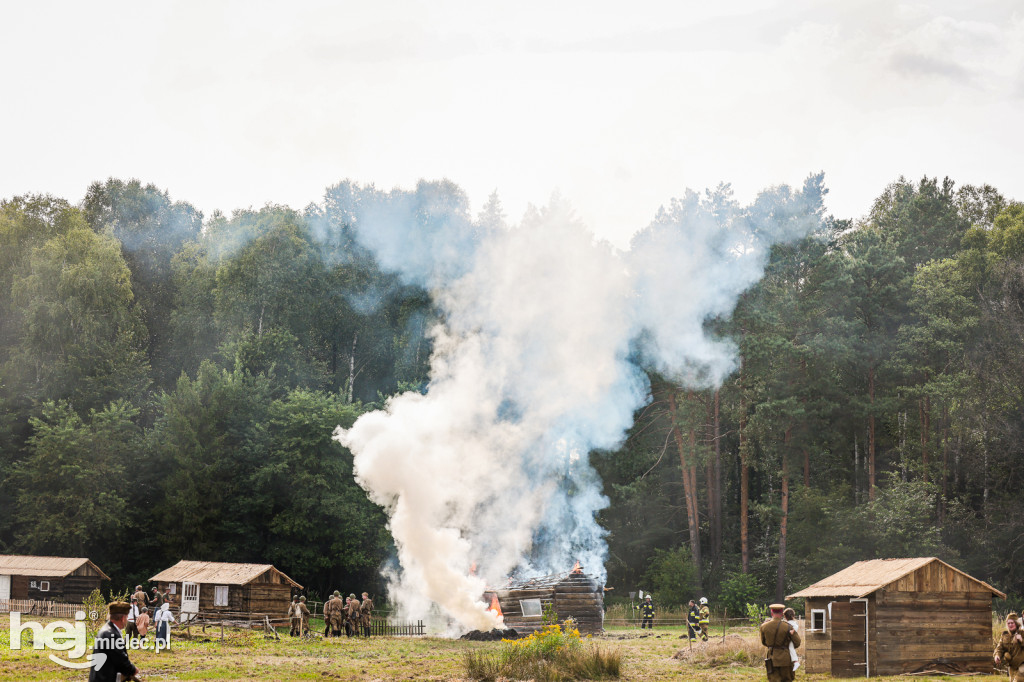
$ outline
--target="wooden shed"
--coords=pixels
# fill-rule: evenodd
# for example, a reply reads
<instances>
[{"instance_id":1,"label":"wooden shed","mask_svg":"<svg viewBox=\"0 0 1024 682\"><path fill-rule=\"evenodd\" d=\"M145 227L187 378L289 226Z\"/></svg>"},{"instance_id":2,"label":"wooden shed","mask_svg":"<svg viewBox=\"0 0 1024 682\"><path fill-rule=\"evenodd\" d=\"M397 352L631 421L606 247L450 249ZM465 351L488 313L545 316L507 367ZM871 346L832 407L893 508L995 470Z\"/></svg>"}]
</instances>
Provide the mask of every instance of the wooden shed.
<instances>
[{"instance_id":1,"label":"wooden shed","mask_svg":"<svg viewBox=\"0 0 1024 682\"><path fill-rule=\"evenodd\" d=\"M543 627L543 610L551 604L560 622L570 617L576 620L580 634L602 633L604 618L603 585L580 570L575 569L569 572L539 577L524 581L511 583L500 589L490 590L497 598L506 627L514 628L521 633L535 632Z\"/></svg>"},{"instance_id":2,"label":"wooden shed","mask_svg":"<svg viewBox=\"0 0 1024 682\"><path fill-rule=\"evenodd\" d=\"M228 614L269 615L275 617L286 616L294 590L301 590L302 586L270 564L227 563L184 560L150 578L161 592L169 589L182 614Z\"/></svg>"},{"instance_id":3,"label":"wooden shed","mask_svg":"<svg viewBox=\"0 0 1024 682\"><path fill-rule=\"evenodd\" d=\"M0 602L11 600L41 600L71 603L81 603L94 590L100 588L101 582L110 578L87 558L75 558L15 555L0 555Z\"/></svg>"},{"instance_id":4,"label":"wooden shed","mask_svg":"<svg viewBox=\"0 0 1024 682\"><path fill-rule=\"evenodd\" d=\"M805 669L808 674L829 674L838 677L897 675L940 665L948 672L979 672L992 670L992 598L1006 598L1004 593L934 557L904 559L884 559L861 561L788 597L805 599Z\"/></svg>"}]
</instances>

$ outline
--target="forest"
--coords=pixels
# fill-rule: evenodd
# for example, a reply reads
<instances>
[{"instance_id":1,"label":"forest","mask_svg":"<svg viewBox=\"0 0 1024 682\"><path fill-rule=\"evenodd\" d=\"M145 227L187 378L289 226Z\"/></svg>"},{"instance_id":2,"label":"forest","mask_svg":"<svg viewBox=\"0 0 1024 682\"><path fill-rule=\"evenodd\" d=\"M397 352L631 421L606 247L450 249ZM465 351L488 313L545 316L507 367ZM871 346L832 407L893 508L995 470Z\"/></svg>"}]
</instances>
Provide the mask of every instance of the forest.
<instances>
[{"instance_id":1,"label":"forest","mask_svg":"<svg viewBox=\"0 0 1024 682\"><path fill-rule=\"evenodd\" d=\"M428 388L433 324L440 314L424 287L401 281L355 238L352 221L368 206L401 211L427 230L440 223L470 239L483 231L509 228L496 193L475 216L465 193L451 181L420 181L414 189L382 190L346 180L325 190L323 201L299 210L277 205L206 215L156 186L111 178L92 185L79 203L41 193L0 200L0 552L89 557L114 578L115 587L132 586L182 558L272 563L320 596L336 588L381 590L380 569L395 556L383 512L352 479L352 455L330 435L396 393ZM800 238L773 244L763 278L743 292L731 315L705 320L706 332L733 341L737 367L719 388L697 388L649 369L649 399L618 450L590 453L610 503L598 518L608 533L608 584L623 592L651 589L666 606L703 594L735 614L746 602L778 599L860 559L934 555L1020 599L1024 587L1016 552L1024 547L1024 451L1024 207L990 186L957 185L947 178L898 179L883 189L863 218L837 218L823 212L824 179L809 176L799 202L786 202L788 187L767 188L750 207L736 202L728 185L668 201L633 242L712 214L750 223L755 232L797 220L812 225Z\"/></svg>"}]
</instances>

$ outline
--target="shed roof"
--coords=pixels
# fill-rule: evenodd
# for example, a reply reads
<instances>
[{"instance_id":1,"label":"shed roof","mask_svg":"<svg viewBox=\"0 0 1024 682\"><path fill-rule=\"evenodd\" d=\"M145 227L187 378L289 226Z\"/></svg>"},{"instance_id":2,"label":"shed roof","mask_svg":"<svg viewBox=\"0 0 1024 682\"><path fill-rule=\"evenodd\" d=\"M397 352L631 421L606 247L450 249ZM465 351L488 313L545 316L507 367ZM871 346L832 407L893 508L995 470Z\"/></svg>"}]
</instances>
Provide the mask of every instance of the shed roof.
<instances>
[{"instance_id":1,"label":"shed roof","mask_svg":"<svg viewBox=\"0 0 1024 682\"><path fill-rule=\"evenodd\" d=\"M285 581L301 590L302 586L270 564L231 563L181 560L175 565L163 571L152 577L150 581L178 582L215 583L223 585L244 585L251 582L268 571L272 571L284 578Z\"/></svg>"},{"instance_id":2,"label":"shed roof","mask_svg":"<svg viewBox=\"0 0 1024 682\"><path fill-rule=\"evenodd\" d=\"M13 555L0 555L0 574L4 574L37 577L63 577L73 573L86 564L90 565L104 581L111 579L87 558L74 558L43 556Z\"/></svg>"},{"instance_id":3,"label":"shed roof","mask_svg":"<svg viewBox=\"0 0 1024 682\"><path fill-rule=\"evenodd\" d=\"M787 599L802 597L851 597L862 598L933 562L937 562L983 586L997 596L1005 599L1006 595L986 583L967 574L935 557L923 557L900 559L880 559L860 561L794 594L787 596Z\"/></svg>"}]
</instances>

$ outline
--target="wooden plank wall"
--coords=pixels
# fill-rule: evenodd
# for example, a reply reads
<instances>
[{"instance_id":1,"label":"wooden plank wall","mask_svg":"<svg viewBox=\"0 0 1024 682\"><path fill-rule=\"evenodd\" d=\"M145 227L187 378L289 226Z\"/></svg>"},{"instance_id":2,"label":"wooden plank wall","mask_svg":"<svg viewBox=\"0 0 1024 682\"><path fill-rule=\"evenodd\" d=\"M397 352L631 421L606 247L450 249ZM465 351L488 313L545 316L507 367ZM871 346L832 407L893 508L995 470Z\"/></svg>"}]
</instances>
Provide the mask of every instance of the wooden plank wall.
<instances>
[{"instance_id":1,"label":"wooden plank wall","mask_svg":"<svg viewBox=\"0 0 1024 682\"><path fill-rule=\"evenodd\" d=\"M965 592L991 594L990 590L978 581L947 566L937 561L933 562L884 587L887 591L912 592L948 592L961 593Z\"/></svg>"},{"instance_id":2,"label":"wooden plank wall","mask_svg":"<svg viewBox=\"0 0 1024 682\"><path fill-rule=\"evenodd\" d=\"M529 633L539 630L543 627L542 617L523 617L520 600L533 599L540 599L542 609L553 603L555 598L554 589L550 587L531 590L519 590L497 591L498 599L502 612L505 626L514 629L521 633Z\"/></svg>"},{"instance_id":3,"label":"wooden plank wall","mask_svg":"<svg viewBox=\"0 0 1024 682\"><path fill-rule=\"evenodd\" d=\"M826 632L814 632L806 631L802 633L805 656L804 666L806 674L829 674L831 670L831 636L830 627L827 618L828 599L814 599L808 598L805 603L805 623L810 626L812 609L826 609Z\"/></svg>"},{"instance_id":4,"label":"wooden plank wall","mask_svg":"<svg viewBox=\"0 0 1024 682\"><path fill-rule=\"evenodd\" d=\"M894 675L913 671L937 658L943 658L976 672L991 671L992 637L991 592L968 591L960 592L913 592L880 590L877 594L878 608L873 624L877 639L877 661L873 674Z\"/></svg>"}]
</instances>

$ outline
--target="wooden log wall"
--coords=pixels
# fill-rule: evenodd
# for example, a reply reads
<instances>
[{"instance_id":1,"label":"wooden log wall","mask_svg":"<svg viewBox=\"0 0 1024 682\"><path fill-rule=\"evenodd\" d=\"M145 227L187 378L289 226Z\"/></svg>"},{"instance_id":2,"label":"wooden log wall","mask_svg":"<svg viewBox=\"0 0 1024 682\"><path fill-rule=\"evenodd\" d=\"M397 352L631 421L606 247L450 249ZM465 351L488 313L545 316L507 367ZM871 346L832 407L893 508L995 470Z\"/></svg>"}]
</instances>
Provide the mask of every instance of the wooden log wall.
<instances>
[{"instance_id":1,"label":"wooden log wall","mask_svg":"<svg viewBox=\"0 0 1024 682\"><path fill-rule=\"evenodd\" d=\"M814 599L808 598L805 603L805 621L810 628L812 609L822 609L826 611L826 632L812 632L808 629L801 634L804 642L805 658L804 665L806 674L831 674L831 634L828 627L827 618L828 599Z\"/></svg>"}]
</instances>

